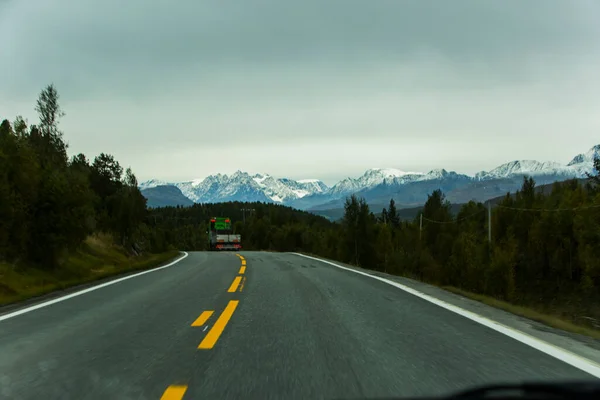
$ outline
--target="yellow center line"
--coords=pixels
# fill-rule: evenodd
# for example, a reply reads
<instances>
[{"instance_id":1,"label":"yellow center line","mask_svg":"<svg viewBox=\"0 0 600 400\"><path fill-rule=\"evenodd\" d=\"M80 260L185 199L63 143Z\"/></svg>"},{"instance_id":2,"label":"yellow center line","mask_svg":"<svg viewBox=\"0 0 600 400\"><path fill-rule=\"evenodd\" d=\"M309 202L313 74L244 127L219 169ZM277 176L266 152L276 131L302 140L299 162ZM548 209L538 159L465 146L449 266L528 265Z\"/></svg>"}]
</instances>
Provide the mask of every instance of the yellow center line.
<instances>
[{"instance_id":1,"label":"yellow center line","mask_svg":"<svg viewBox=\"0 0 600 400\"><path fill-rule=\"evenodd\" d=\"M170 385L165 391L161 397L161 400L181 400L183 397L187 389L187 386L183 385Z\"/></svg>"},{"instance_id":2,"label":"yellow center line","mask_svg":"<svg viewBox=\"0 0 600 400\"><path fill-rule=\"evenodd\" d=\"M245 272L246 267L247 266L243 265L240 267L239 274L244 274Z\"/></svg>"},{"instance_id":3,"label":"yellow center line","mask_svg":"<svg viewBox=\"0 0 600 400\"><path fill-rule=\"evenodd\" d=\"M244 277L241 284L240 288L240 292L244 291L243 290L246 279L246 277Z\"/></svg>"},{"instance_id":4,"label":"yellow center line","mask_svg":"<svg viewBox=\"0 0 600 400\"><path fill-rule=\"evenodd\" d=\"M228 288L228 292L233 292L237 291L237 289L240 283L241 279L241 277L239 276L237 276L232 283L229 289Z\"/></svg>"},{"instance_id":5,"label":"yellow center line","mask_svg":"<svg viewBox=\"0 0 600 400\"><path fill-rule=\"evenodd\" d=\"M204 311L192 324L191 326L203 326L208 320L213 313L213 311Z\"/></svg>"},{"instance_id":6,"label":"yellow center line","mask_svg":"<svg viewBox=\"0 0 600 400\"><path fill-rule=\"evenodd\" d=\"M231 300L228 304L206 336L200 344L199 343L198 349L211 349L215 344L219 338L230 319L234 312L239 302L238 300Z\"/></svg>"},{"instance_id":7,"label":"yellow center line","mask_svg":"<svg viewBox=\"0 0 600 400\"><path fill-rule=\"evenodd\" d=\"M242 265L245 266L246 264L246 260L242 260Z\"/></svg>"}]
</instances>

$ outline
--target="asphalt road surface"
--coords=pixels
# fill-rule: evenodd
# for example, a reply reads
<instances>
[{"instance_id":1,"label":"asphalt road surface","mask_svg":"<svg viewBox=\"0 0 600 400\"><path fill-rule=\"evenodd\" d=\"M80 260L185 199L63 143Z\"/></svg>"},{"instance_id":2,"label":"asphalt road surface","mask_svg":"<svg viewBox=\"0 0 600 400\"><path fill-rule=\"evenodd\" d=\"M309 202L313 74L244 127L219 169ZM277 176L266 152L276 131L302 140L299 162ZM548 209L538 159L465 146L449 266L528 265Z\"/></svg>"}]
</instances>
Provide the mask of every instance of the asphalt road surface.
<instances>
[{"instance_id":1,"label":"asphalt road surface","mask_svg":"<svg viewBox=\"0 0 600 400\"><path fill-rule=\"evenodd\" d=\"M385 283L294 254L255 252L243 252L238 256L232 253L194 253L172 266L131 278L17 315L19 308L0 311L0 399L82 399L359 398L438 395L480 384L529 380L596 379L586 373L544 353L482 325Z\"/></svg>"}]
</instances>

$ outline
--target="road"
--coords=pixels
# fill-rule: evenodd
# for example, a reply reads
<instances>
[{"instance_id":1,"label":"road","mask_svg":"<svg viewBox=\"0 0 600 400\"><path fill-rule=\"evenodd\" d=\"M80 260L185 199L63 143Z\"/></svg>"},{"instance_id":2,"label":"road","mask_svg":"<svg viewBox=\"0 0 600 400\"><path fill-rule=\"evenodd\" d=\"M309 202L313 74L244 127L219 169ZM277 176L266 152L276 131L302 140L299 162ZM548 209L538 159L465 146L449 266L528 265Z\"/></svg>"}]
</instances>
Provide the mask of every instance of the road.
<instances>
[{"instance_id":1,"label":"road","mask_svg":"<svg viewBox=\"0 0 600 400\"><path fill-rule=\"evenodd\" d=\"M287 253L242 252L239 257L232 253L209 253L197 252L169 267L134 277L18 315L8 316L0 310L0 399L84 399L327 398L368 398L390 396L420 396L442 394L480 384L508 381L569 379L592 379L591 375L496 331L385 283L314 260Z\"/></svg>"}]
</instances>

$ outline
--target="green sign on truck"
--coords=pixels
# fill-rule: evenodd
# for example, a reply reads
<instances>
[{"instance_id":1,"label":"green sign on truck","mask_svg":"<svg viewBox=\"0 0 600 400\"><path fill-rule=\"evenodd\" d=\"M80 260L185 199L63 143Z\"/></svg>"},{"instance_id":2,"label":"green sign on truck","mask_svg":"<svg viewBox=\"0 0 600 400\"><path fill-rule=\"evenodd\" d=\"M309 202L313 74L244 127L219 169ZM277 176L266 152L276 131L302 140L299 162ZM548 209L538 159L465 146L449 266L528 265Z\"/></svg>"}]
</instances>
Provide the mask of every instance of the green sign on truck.
<instances>
[{"instance_id":1,"label":"green sign on truck","mask_svg":"<svg viewBox=\"0 0 600 400\"><path fill-rule=\"evenodd\" d=\"M210 251L231 250L241 250L241 235L233 233L232 223L230 218L222 217L212 217L209 223L208 238Z\"/></svg>"}]
</instances>

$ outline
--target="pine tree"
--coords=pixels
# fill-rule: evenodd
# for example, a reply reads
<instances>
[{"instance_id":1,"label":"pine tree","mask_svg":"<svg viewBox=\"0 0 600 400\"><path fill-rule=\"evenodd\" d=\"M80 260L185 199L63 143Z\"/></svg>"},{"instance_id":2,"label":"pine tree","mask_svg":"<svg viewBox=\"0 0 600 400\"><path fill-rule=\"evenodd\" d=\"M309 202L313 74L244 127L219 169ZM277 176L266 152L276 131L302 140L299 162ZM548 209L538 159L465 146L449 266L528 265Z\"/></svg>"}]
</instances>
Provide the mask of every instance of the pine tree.
<instances>
[{"instance_id":1,"label":"pine tree","mask_svg":"<svg viewBox=\"0 0 600 400\"><path fill-rule=\"evenodd\" d=\"M58 130L59 119L65 115L58 102L59 96L55 87L51 84L41 91L35 109L39 113L40 123L32 133L33 136L32 141L42 158L42 165L46 168L64 168L67 164L67 145L62 139L62 132Z\"/></svg>"},{"instance_id":2,"label":"pine tree","mask_svg":"<svg viewBox=\"0 0 600 400\"><path fill-rule=\"evenodd\" d=\"M385 207L382 210L381 214L380 221L381 222L385 224L387 224L389 223L389 219L387 211Z\"/></svg>"},{"instance_id":3,"label":"pine tree","mask_svg":"<svg viewBox=\"0 0 600 400\"><path fill-rule=\"evenodd\" d=\"M28 128L27 121L21 116L17 116L13 124L14 129L15 133L18 137L23 137L27 135L28 134L27 129Z\"/></svg>"},{"instance_id":4,"label":"pine tree","mask_svg":"<svg viewBox=\"0 0 600 400\"><path fill-rule=\"evenodd\" d=\"M594 157L593 165L594 167L594 173L591 174L586 172L587 177L589 178L591 182L595 184L596 186L600 185L600 158L598 157Z\"/></svg>"},{"instance_id":5,"label":"pine tree","mask_svg":"<svg viewBox=\"0 0 600 400\"><path fill-rule=\"evenodd\" d=\"M347 198L344 207L344 212L343 223L345 234L346 253L350 256L346 261L351 261L357 265L359 264L359 221L360 205L357 197L354 194Z\"/></svg>"},{"instance_id":6,"label":"pine tree","mask_svg":"<svg viewBox=\"0 0 600 400\"><path fill-rule=\"evenodd\" d=\"M389 221L392 227L394 228L398 228L400 224L400 219L397 212L394 199L392 198L389 205L388 210L388 215Z\"/></svg>"}]
</instances>

